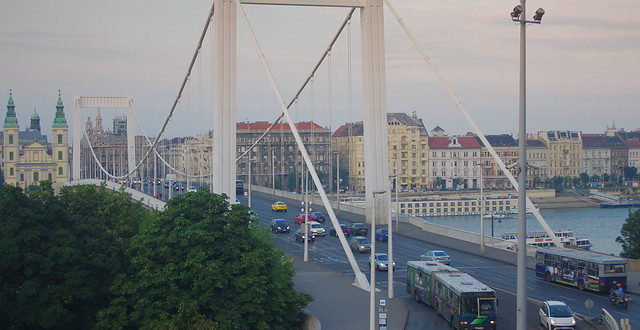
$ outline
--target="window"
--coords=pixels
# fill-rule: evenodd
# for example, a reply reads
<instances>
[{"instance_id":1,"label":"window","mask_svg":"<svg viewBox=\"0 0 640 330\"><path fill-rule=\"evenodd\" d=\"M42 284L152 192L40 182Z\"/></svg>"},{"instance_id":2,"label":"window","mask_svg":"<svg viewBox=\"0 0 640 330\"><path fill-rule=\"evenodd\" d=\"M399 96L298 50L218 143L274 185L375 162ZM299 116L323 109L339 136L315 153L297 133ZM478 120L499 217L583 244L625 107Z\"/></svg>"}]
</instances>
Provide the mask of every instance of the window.
<instances>
[{"instance_id":1,"label":"window","mask_svg":"<svg viewBox=\"0 0 640 330\"><path fill-rule=\"evenodd\" d=\"M8 142L9 144L13 144L14 143L13 140L13 136L14 135L10 134L8 136Z\"/></svg>"},{"instance_id":2,"label":"window","mask_svg":"<svg viewBox=\"0 0 640 330\"><path fill-rule=\"evenodd\" d=\"M58 167L58 175L63 175L63 168L62 167Z\"/></svg>"},{"instance_id":3,"label":"window","mask_svg":"<svg viewBox=\"0 0 640 330\"><path fill-rule=\"evenodd\" d=\"M14 154L13 152L9 152L9 158L10 162L12 160L14 160Z\"/></svg>"},{"instance_id":4,"label":"window","mask_svg":"<svg viewBox=\"0 0 640 330\"><path fill-rule=\"evenodd\" d=\"M62 134L58 134L57 137L58 144L62 144L63 143L63 139Z\"/></svg>"},{"instance_id":5,"label":"window","mask_svg":"<svg viewBox=\"0 0 640 330\"><path fill-rule=\"evenodd\" d=\"M9 168L9 175L12 176L14 175L14 169L13 168Z\"/></svg>"},{"instance_id":6,"label":"window","mask_svg":"<svg viewBox=\"0 0 640 330\"><path fill-rule=\"evenodd\" d=\"M63 159L63 155L62 151L58 151L58 160L62 160Z\"/></svg>"}]
</instances>

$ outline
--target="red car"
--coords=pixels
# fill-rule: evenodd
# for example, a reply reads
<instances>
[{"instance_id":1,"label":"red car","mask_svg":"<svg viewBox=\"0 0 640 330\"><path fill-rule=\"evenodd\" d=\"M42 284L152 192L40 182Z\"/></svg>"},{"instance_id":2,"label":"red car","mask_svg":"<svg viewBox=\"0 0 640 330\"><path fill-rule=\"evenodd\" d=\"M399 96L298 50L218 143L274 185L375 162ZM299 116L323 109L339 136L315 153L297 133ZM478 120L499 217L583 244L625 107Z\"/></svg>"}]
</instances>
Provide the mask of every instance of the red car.
<instances>
[{"instance_id":1,"label":"red car","mask_svg":"<svg viewBox=\"0 0 640 330\"><path fill-rule=\"evenodd\" d=\"M305 221L305 214L300 214L294 218L295 222L299 224L304 223ZM313 221L313 220L308 214L306 218L309 221Z\"/></svg>"}]
</instances>

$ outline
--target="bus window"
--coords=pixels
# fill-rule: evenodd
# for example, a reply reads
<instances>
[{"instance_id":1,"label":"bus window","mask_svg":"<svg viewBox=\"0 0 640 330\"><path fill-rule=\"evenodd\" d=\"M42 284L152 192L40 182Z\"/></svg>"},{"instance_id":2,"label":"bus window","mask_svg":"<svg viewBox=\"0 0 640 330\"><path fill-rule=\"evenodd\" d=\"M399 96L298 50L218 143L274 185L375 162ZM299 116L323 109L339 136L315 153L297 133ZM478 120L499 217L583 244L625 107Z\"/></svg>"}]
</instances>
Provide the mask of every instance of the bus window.
<instances>
[{"instance_id":1,"label":"bus window","mask_svg":"<svg viewBox=\"0 0 640 330\"><path fill-rule=\"evenodd\" d=\"M604 265L604 272L607 273L625 273L626 271L626 265L624 264L608 264Z\"/></svg>"}]
</instances>

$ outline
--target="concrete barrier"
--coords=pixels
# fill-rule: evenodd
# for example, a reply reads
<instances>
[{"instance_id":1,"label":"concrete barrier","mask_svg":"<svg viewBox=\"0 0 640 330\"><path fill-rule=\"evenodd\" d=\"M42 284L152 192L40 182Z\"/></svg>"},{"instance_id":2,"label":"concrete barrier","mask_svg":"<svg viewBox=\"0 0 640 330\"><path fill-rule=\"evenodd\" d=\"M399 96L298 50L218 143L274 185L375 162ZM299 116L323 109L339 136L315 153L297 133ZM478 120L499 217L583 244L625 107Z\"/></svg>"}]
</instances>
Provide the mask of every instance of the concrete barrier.
<instances>
[{"instance_id":1,"label":"concrete barrier","mask_svg":"<svg viewBox=\"0 0 640 330\"><path fill-rule=\"evenodd\" d=\"M602 308L601 311L602 323L605 327L606 329L613 330L620 330L620 329L616 320L615 319L606 309Z\"/></svg>"},{"instance_id":2,"label":"concrete barrier","mask_svg":"<svg viewBox=\"0 0 640 330\"><path fill-rule=\"evenodd\" d=\"M319 319L311 312L307 310L303 309L302 312L303 312L303 316L301 328L303 330L321 330L321 323Z\"/></svg>"}]
</instances>

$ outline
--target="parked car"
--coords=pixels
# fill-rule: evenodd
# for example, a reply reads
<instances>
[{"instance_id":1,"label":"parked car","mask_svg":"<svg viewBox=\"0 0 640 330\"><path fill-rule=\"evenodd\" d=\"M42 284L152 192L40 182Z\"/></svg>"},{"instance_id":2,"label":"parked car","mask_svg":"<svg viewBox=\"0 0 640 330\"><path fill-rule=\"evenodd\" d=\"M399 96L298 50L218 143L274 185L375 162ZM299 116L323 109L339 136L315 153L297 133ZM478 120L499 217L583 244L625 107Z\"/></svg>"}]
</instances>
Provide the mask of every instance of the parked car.
<instances>
[{"instance_id":1,"label":"parked car","mask_svg":"<svg viewBox=\"0 0 640 330\"><path fill-rule=\"evenodd\" d=\"M339 225L345 237L349 237L351 233L350 234L350 229L347 225L343 224L341 224ZM334 227L329 230L329 235L338 237L337 236L336 228Z\"/></svg>"},{"instance_id":2,"label":"parked car","mask_svg":"<svg viewBox=\"0 0 640 330\"><path fill-rule=\"evenodd\" d=\"M191 186L192 187L189 187L187 192L197 192L197 189L195 187Z\"/></svg>"},{"instance_id":3,"label":"parked car","mask_svg":"<svg viewBox=\"0 0 640 330\"><path fill-rule=\"evenodd\" d=\"M250 220L254 222L258 220L258 218L254 211L253 210L249 210L249 212Z\"/></svg>"},{"instance_id":4,"label":"parked car","mask_svg":"<svg viewBox=\"0 0 640 330\"><path fill-rule=\"evenodd\" d=\"M371 250L371 244L369 240L365 237L361 236L355 236L354 238L353 236L349 242L349 245L352 251L356 251L360 253L364 253L372 251Z\"/></svg>"},{"instance_id":5,"label":"parked car","mask_svg":"<svg viewBox=\"0 0 640 330\"><path fill-rule=\"evenodd\" d=\"M325 228L318 222L314 221L310 221L308 222L309 228L309 232L313 233L316 236L325 236L326 232Z\"/></svg>"},{"instance_id":6,"label":"parked car","mask_svg":"<svg viewBox=\"0 0 640 330\"><path fill-rule=\"evenodd\" d=\"M276 212L281 211L286 212L287 210L287 206L284 202L280 201L278 201L271 205L271 207L272 211Z\"/></svg>"},{"instance_id":7,"label":"parked car","mask_svg":"<svg viewBox=\"0 0 640 330\"><path fill-rule=\"evenodd\" d=\"M289 233L290 231L290 227L286 222L284 219L273 219L271 223L271 231L274 233Z\"/></svg>"},{"instance_id":8,"label":"parked car","mask_svg":"<svg viewBox=\"0 0 640 330\"><path fill-rule=\"evenodd\" d=\"M377 229L375 233L375 240L378 241L382 242L383 241L388 241L388 229L384 228L380 228L382 229Z\"/></svg>"},{"instance_id":9,"label":"parked car","mask_svg":"<svg viewBox=\"0 0 640 330\"><path fill-rule=\"evenodd\" d=\"M572 311L564 302L558 301L544 301L539 310L540 323L547 329L575 329L576 322Z\"/></svg>"},{"instance_id":10,"label":"parked car","mask_svg":"<svg viewBox=\"0 0 640 330\"><path fill-rule=\"evenodd\" d=\"M306 214L303 213L299 214L295 217L294 218L295 222L299 224L306 222L305 219L305 215ZM312 221L312 219L311 217L307 215L306 218L307 221Z\"/></svg>"},{"instance_id":11,"label":"parked car","mask_svg":"<svg viewBox=\"0 0 640 330\"><path fill-rule=\"evenodd\" d=\"M304 232L300 229L296 230L295 239L298 242L304 242L305 238L305 236ZM308 242L314 242L315 240L315 235L314 235L310 233L309 234Z\"/></svg>"},{"instance_id":12,"label":"parked car","mask_svg":"<svg viewBox=\"0 0 640 330\"><path fill-rule=\"evenodd\" d=\"M377 253L374 255L375 267L377 269L383 271L388 270L388 255L385 253ZM394 261L393 264L394 270L396 265ZM371 265L369 260L369 262L369 268Z\"/></svg>"},{"instance_id":13,"label":"parked car","mask_svg":"<svg viewBox=\"0 0 640 330\"><path fill-rule=\"evenodd\" d=\"M368 229L366 225L362 223L355 223L350 226L350 228L351 234L355 236L366 236L368 232Z\"/></svg>"},{"instance_id":14,"label":"parked car","mask_svg":"<svg viewBox=\"0 0 640 330\"><path fill-rule=\"evenodd\" d=\"M322 222L323 223L326 219L325 215L321 212L311 212L310 215L311 219L318 222Z\"/></svg>"},{"instance_id":15,"label":"parked car","mask_svg":"<svg viewBox=\"0 0 640 330\"><path fill-rule=\"evenodd\" d=\"M437 250L433 250L435 251L428 251L420 256L420 260L427 261L433 261L442 263L446 265L449 265L451 261L451 257L443 251Z\"/></svg>"}]
</instances>

